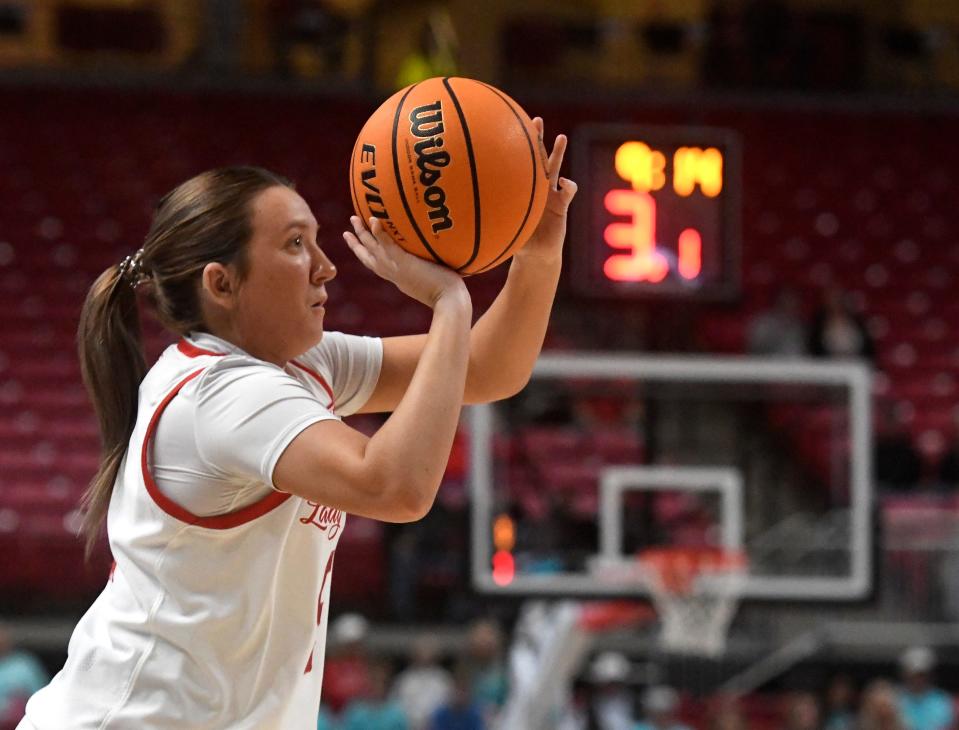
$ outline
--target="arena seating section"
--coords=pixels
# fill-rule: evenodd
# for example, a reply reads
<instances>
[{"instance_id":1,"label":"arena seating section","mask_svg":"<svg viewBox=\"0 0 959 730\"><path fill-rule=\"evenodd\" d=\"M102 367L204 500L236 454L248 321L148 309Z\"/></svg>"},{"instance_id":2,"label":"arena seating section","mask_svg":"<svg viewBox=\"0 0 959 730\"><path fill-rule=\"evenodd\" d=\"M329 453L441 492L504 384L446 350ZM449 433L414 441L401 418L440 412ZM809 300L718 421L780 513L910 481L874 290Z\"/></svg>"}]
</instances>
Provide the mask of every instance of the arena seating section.
<instances>
[{"instance_id":1,"label":"arena seating section","mask_svg":"<svg viewBox=\"0 0 959 730\"><path fill-rule=\"evenodd\" d=\"M132 91L6 89L0 93L0 271L0 540L8 568L0 573L4 596L85 597L102 585L110 560L104 548L88 569L74 535L76 501L96 466L98 432L79 377L74 338L81 301L94 276L141 245L155 201L172 186L201 170L225 164L256 163L290 176L313 208L341 275L331 286L330 327L383 335L422 331L428 323L428 312L372 277L358 265L339 238L350 214L346 172L355 133L373 107L368 102L347 98L227 95ZM888 112L877 116L855 111L738 110L720 106L710 110L581 107L534 109L547 118L548 131L573 131L578 123L595 120L713 124L737 129L744 140L743 221L744 295L738 303L701 308L697 327L710 351L741 352L746 321L786 283L797 288L812 308L822 287L833 282L849 290L865 314L877 345L877 394L907 404L911 429L930 465L951 440L959 358L953 334L959 321L959 305L952 300L959 264L955 217L948 217L959 192L952 172L959 166L959 146L942 142L940 133L955 117ZM557 450L570 455L594 446L610 461L642 459L642 444L612 428L589 439L531 431L522 437L535 467L547 471ZM337 596L375 597L386 586L382 526L356 520L342 547L369 555L361 583L340 575ZM479 311L494 297L504 274L500 272L471 281ZM557 319L548 346L577 346L575 336ZM588 464L581 473L565 469L561 478L572 489L590 475ZM151 330L149 352L155 355L170 338Z\"/></svg>"}]
</instances>

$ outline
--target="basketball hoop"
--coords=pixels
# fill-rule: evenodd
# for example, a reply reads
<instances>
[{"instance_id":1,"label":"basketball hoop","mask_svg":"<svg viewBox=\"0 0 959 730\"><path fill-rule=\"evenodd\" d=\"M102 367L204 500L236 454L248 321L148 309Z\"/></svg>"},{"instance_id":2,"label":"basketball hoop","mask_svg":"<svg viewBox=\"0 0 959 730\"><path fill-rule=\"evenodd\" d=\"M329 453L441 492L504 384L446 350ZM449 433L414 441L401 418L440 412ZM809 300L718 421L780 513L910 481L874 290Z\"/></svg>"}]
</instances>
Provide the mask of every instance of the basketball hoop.
<instances>
[{"instance_id":1,"label":"basketball hoop","mask_svg":"<svg viewBox=\"0 0 959 730\"><path fill-rule=\"evenodd\" d=\"M743 552L712 548L679 548L671 547L645 551L638 556L644 581L649 588L661 625L660 641L663 647L671 652L713 657L721 655L725 650L727 634L745 584L748 565Z\"/></svg>"}]
</instances>

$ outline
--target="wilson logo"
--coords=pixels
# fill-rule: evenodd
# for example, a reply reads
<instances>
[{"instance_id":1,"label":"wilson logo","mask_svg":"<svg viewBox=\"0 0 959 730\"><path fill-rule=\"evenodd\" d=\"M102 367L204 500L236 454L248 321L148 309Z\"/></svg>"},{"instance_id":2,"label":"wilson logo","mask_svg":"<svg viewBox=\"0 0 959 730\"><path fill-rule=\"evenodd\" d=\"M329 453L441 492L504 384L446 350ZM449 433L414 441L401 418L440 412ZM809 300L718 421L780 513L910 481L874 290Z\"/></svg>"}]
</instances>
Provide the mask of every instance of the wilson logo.
<instances>
[{"instance_id":1,"label":"wilson logo","mask_svg":"<svg viewBox=\"0 0 959 730\"><path fill-rule=\"evenodd\" d=\"M443 135L444 131L442 104L438 99L436 102L414 108L409 116L411 134L420 140L414 144L419 181L424 187L423 199L429 208L428 216L432 222L433 233L452 228L453 224L449 209L446 204L446 193L439 184L442 176L442 170L450 164L451 159L449 153L442 149L444 145Z\"/></svg>"},{"instance_id":2,"label":"wilson logo","mask_svg":"<svg viewBox=\"0 0 959 730\"><path fill-rule=\"evenodd\" d=\"M313 508L312 513L307 517L302 517L298 520L303 524L310 524L327 533L327 537L331 540L335 538L342 528L342 510L321 505L310 500L306 503Z\"/></svg>"}]
</instances>

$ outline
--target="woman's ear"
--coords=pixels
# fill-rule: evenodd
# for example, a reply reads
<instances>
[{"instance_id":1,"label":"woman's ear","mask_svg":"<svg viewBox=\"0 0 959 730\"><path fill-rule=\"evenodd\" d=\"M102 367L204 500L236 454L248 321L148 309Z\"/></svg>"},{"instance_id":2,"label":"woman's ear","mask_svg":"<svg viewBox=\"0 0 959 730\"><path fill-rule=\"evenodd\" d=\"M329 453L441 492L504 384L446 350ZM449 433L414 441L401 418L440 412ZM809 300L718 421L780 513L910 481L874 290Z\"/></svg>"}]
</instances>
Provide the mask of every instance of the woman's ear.
<instances>
[{"instance_id":1,"label":"woman's ear","mask_svg":"<svg viewBox=\"0 0 959 730\"><path fill-rule=\"evenodd\" d=\"M217 262L211 262L204 267L201 279L202 290L210 301L226 309L230 309L234 306L238 287L238 281L232 268Z\"/></svg>"}]
</instances>

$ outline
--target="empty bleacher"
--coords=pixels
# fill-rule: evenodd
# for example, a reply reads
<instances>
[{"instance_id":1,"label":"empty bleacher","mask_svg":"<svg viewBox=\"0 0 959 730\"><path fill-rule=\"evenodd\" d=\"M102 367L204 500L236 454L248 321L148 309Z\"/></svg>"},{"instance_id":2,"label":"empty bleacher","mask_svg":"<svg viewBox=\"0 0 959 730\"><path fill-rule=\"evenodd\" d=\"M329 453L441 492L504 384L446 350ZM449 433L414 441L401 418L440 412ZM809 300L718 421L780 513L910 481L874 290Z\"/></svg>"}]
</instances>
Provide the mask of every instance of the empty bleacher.
<instances>
[{"instance_id":1,"label":"empty bleacher","mask_svg":"<svg viewBox=\"0 0 959 730\"><path fill-rule=\"evenodd\" d=\"M73 537L76 501L94 470L97 456L97 430L80 381L73 337L85 291L98 273L137 248L147 230L152 204L171 187L210 166L256 163L291 177L315 212L340 277L330 285L329 327L386 336L424 330L430 313L372 277L351 256L339 236L350 213L346 169L355 134L374 104L349 98L122 91L6 88L0 92L0 354L0 542L6 554L24 556L2 581L55 596L70 589L63 572L81 570L81 546ZM867 115L858 110L696 109L597 108L587 105L530 109L546 118L548 131L574 131L578 123L599 118L625 122L694 122L734 128L744 139L743 212L743 298L734 305L702 306L697 327L709 351L741 352L748 320L785 284L798 290L811 310L822 287L833 283L849 290L866 317L877 346L877 394L905 404L911 432L931 465L953 438L955 393L959 377L959 354L953 334L959 321L959 305L951 300L959 257L957 221L950 213L958 192L952 171L959 165L959 146L939 134L956 116L895 111ZM613 427L586 435L529 429L518 438L527 460L515 469L535 512L538 479L554 482L577 493L583 512L596 508L578 486L596 474L596 463L572 465L581 449L596 449L605 463L643 460L643 445L635 434ZM503 278L501 271L470 281L479 311L492 299ZM343 545L369 556L382 549L383 530L356 528L356 542ZM814 436L794 439L798 456L814 464L822 457ZM76 591L96 590L110 559L102 550L92 578ZM554 341L576 345L575 335L559 317L552 324ZM155 355L168 338L153 329L148 350ZM341 575L337 600L351 590Z\"/></svg>"}]
</instances>

